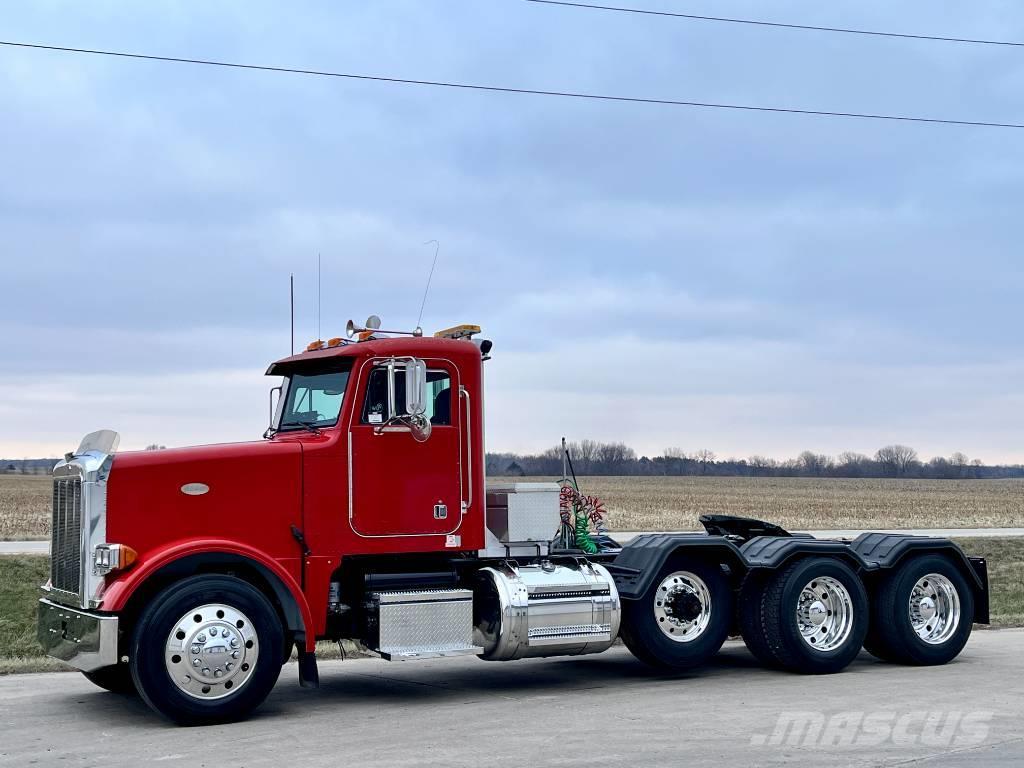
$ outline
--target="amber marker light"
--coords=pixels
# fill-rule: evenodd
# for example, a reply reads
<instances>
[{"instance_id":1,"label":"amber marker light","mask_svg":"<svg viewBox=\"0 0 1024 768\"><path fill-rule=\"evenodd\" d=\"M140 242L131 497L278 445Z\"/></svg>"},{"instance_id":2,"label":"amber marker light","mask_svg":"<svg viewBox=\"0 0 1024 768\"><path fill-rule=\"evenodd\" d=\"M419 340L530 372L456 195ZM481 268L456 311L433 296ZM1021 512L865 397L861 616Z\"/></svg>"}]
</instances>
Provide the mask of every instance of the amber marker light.
<instances>
[{"instance_id":1,"label":"amber marker light","mask_svg":"<svg viewBox=\"0 0 1024 768\"><path fill-rule=\"evenodd\" d=\"M93 562L93 571L96 576L103 576L129 568L137 559L137 552L129 546L121 544L101 544L94 547Z\"/></svg>"}]
</instances>

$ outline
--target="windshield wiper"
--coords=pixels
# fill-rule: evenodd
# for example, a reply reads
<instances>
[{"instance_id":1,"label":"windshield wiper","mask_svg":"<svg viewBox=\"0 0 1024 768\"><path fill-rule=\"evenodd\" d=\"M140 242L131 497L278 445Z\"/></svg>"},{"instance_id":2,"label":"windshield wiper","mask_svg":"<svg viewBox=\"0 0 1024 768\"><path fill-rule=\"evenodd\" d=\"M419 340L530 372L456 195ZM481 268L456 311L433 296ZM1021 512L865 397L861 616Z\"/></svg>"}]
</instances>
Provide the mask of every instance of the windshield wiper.
<instances>
[{"instance_id":1,"label":"windshield wiper","mask_svg":"<svg viewBox=\"0 0 1024 768\"><path fill-rule=\"evenodd\" d=\"M281 427L300 426L316 435L321 435L321 430L316 425L315 421L304 420L300 421L290 421L282 424Z\"/></svg>"}]
</instances>

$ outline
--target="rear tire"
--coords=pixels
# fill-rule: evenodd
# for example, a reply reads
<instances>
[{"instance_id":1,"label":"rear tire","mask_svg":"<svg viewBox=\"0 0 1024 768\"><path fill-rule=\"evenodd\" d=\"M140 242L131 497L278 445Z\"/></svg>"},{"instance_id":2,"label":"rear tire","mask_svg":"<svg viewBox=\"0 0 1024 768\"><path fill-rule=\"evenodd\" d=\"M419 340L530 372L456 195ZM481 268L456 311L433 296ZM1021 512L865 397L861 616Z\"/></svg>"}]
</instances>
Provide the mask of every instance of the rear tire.
<instances>
[{"instance_id":1,"label":"rear tire","mask_svg":"<svg viewBox=\"0 0 1024 768\"><path fill-rule=\"evenodd\" d=\"M125 695L133 695L137 693L129 665L125 663L118 664L89 672L81 672L85 678L95 685L110 692Z\"/></svg>"},{"instance_id":2,"label":"rear tire","mask_svg":"<svg viewBox=\"0 0 1024 768\"><path fill-rule=\"evenodd\" d=\"M974 614L974 595L965 578L949 558L937 553L913 557L901 565L880 584L873 601L871 632L865 646L872 654L884 660L913 665L938 665L947 663L961 652L972 631Z\"/></svg>"},{"instance_id":3,"label":"rear tire","mask_svg":"<svg viewBox=\"0 0 1024 768\"><path fill-rule=\"evenodd\" d=\"M690 669L706 662L718 652L727 637L734 611L734 600L731 588L719 564L673 557L660 571L642 597L637 600L623 600L622 640L637 659L655 668L674 670Z\"/></svg>"},{"instance_id":4,"label":"rear tire","mask_svg":"<svg viewBox=\"0 0 1024 768\"><path fill-rule=\"evenodd\" d=\"M766 647L783 668L806 674L829 674L839 672L851 663L862 647L868 627L868 602L865 588L856 573L841 560L825 557L810 557L796 561L768 580L762 595L758 617Z\"/></svg>"},{"instance_id":5,"label":"rear tire","mask_svg":"<svg viewBox=\"0 0 1024 768\"><path fill-rule=\"evenodd\" d=\"M278 614L266 596L245 581L231 576L200 574L172 584L159 593L141 614L131 638L131 672L139 693L151 708L180 725L195 725L235 721L246 718L269 695L279 675L283 656L284 634Z\"/></svg>"},{"instance_id":6,"label":"rear tire","mask_svg":"<svg viewBox=\"0 0 1024 768\"><path fill-rule=\"evenodd\" d=\"M738 617L742 638L747 648L762 665L769 668L780 668L781 664L769 646L761 619L761 606L769 578L763 574L748 574L740 590L739 599Z\"/></svg>"}]
</instances>

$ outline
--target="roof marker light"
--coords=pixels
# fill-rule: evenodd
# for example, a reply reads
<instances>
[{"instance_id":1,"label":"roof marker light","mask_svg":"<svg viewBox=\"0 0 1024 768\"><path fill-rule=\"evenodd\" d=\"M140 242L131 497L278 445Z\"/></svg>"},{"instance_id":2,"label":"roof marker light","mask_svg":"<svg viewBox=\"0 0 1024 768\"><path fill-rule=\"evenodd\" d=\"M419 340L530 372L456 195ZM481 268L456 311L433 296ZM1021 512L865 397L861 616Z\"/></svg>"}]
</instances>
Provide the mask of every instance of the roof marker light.
<instances>
[{"instance_id":1,"label":"roof marker light","mask_svg":"<svg viewBox=\"0 0 1024 768\"><path fill-rule=\"evenodd\" d=\"M434 334L434 338L464 339L470 339L473 335L481 333L481 329L479 325L466 324L462 324L456 326L438 331Z\"/></svg>"}]
</instances>

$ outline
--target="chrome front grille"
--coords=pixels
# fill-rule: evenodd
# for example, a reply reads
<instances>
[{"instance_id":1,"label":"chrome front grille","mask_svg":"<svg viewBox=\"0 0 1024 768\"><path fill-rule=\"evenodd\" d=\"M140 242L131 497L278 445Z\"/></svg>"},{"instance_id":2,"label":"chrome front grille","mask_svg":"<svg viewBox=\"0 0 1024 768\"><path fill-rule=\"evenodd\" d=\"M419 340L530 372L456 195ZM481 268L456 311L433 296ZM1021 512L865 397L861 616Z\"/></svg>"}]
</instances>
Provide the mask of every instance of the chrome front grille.
<instances>
[{"instance_id":1,"label":"chrome front grille","mask_svg":"<svg viewBox=\"0 0 1024 768\"><path fill-rule=\"evenodd\" d=\"M51 542L51 584L54 589L74 594L79 596L81 587L81 533L83 512L82 481L81 477L55 477L53 483L52 525Z\"/></svg>"}]
</instances>

